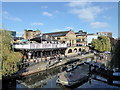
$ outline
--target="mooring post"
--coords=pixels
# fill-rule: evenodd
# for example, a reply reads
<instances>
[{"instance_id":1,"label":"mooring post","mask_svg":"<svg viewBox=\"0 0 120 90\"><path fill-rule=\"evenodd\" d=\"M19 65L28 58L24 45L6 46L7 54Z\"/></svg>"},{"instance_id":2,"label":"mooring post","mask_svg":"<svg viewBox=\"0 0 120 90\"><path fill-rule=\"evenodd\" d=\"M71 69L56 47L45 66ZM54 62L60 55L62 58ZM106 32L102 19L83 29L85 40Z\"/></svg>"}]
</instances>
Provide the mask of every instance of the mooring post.
<instances>
[{"instance_id":1,"label":"mooring post","mask_svg":"<svg viewBox=\"0 0 120 90\"><path fill-rule=\"evenodd\" d=\"M94 71L95 69L94 76L95 80L97 76L96 74L97 72L96 71L96 67L94 65Z\"/></svg>"},{"instance_id":2,"label":"mooring post","mask_svg":"<svg viewBox=\"0 0 120 90\"><path fill-rule=\"evenodd\" d=\"M109 71L107 76L108 76L107 82L110 84L113 84L113 71Z\"/></svg>"}]
</instances>

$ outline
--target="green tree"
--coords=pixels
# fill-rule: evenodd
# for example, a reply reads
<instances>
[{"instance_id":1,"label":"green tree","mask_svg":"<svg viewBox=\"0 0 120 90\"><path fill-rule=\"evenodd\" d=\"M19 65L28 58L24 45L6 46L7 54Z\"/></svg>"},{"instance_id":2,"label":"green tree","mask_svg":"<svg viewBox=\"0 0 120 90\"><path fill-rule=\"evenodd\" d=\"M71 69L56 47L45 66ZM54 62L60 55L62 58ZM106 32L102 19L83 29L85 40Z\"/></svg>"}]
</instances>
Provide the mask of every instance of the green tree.
<instances>
[{"instance_id":1,"label":"green tree","mask_svg":"<svg viewBox=\"0 0 120 90\"><path fill-rule=\"evenodd\" d=\"M112 69L113 68L120 68L120 40L118 40L112 52L112 58L110 64Z\"/></svg>"},{"instance_id":2,"label":"green tree","mask_svg":"<svg viewBox=\"0 0 120 90\"><path fill-rule=\"evenodd\" d=\"M1 49L2 55L2 74L3 76L7 76L12 74L18 71L17 67L17 63L19 60L22 54L21 53L12 51L11 46L12 36L11 38L11 33L5 30L0 30L2 32L2 36L1 34L0 38L2 38L2 44L1 42L2 48L1 47L2 51Z\"/></svg>"},{"instance_id":3,"label":"green tree","mask_svg":"<svg viewBox=\"0 0 120 90\"><path fill-rule=\"evenodd\" d=\"M100 52L106 51L110 51L111 49L111 45L109 37L101 36L100 35L97 39L93 39L91 43L95 50L102 51Z\"/></svg>"}]
</instances>

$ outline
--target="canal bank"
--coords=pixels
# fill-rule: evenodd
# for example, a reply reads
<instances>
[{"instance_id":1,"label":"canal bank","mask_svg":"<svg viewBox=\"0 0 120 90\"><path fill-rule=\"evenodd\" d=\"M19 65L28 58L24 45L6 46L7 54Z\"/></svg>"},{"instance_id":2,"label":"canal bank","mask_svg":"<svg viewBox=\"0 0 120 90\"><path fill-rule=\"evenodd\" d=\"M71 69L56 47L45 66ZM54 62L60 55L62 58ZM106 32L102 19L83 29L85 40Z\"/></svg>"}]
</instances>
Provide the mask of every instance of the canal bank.
<instances>
[{"instance_id":1,"label":"canal bank","mask_svg":"<svg viewBox=\"0 0 120 90\"><path fill-rule=\"evenodd\" d=\"M41 62L33 66L26 68L26 70L25 71L27 72L24 72L20 73L21 76L25 76L28 75L42 71L51 69L52 68L53 68L63 65L68 62L72 59L83 59L89 57L93 57L94 55L94 53L89 53L91 54L88 54L80 56L78 55L79 56L69 57L62 59L61 63L60 61L59 63L58 60L54 60L50 62L52 63L50 67L49 64L46 62ZM18 73L19 73L19 72L18 71Z\"/></svg>"},{"instance_id":2,"label":"canal bank","mask_svg":"<svg viewBox=\"0 0 120 90\"><path fill-rule=\"evenodd\" d=\"M29 75L25 76L22 78L21 79L20 81L22 81L18 84L17 82L16 88L25 88L25 87L22 86L26 86L26 88L30 88L34 88L34 90L38 89L36 88L42 88L40 89L45 88L61 88L68 89L68 88L63 86L64 85L57 84L56 81L58 77L63 71L61 71L62 66L54 68L53 68L47 71L45 71ZM100 85L102 85L106 88L120 88L118 87L117 86L108 84L107 81L105 82L101 80L102 77L100 77L99 76L100 80L98 80L94 79L94 75L91 75L91 77L90 81L88 81L84 83L75 85L76 86L72 87L72 89L80 88L84 87L82 88L102 88L100 87L104 88ZM87 74L89 73L89 66L88 64L84 64L84 65L77 66L79 67L75 69L78 73ZM70 87L69 89L71 90L71 89ZM78 69L81 68L80 70ZM98 75L97 77L98 79Z\"/></svg>"}]
</instances>

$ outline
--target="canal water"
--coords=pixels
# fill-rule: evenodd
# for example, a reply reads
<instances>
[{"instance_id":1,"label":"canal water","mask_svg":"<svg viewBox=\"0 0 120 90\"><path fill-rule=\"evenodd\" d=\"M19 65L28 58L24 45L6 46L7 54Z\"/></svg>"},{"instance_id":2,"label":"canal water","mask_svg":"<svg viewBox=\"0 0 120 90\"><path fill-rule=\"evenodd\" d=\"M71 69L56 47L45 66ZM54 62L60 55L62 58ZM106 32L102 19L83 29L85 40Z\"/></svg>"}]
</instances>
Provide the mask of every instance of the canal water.
<instances>
[{"instance_id":1,"label":"canal water","mask_svg":"<svg viewBox=\"0 0 120 90\"><path fill-rule=\"evenodd\" d=\"M63 72L62 67L64 67L64 65L58 67L56 67L52 69L37 73L27 76L21 78L23 79L15 81L17 82L16 84L16 88L34 88L36 90L35 88L59 88L72 89L70 88L66 87L56 83L56 81L58 77L60 74L61 73ZM106 81L104 78L98 77L100 80L96 80L91 78L90 80L82 84L78 84L74 87L71 88L73 89L84 88L119 88L116 86L110 85L104 82L105 81ZM80 72L81 74L81 72L84 73L88 73L88 65L82 65L77 67L80 68L78 67L82 68ZM87 58L88 62L90 60L94 60L93 56L92 58Z\"/></svg>"}]
</instances>

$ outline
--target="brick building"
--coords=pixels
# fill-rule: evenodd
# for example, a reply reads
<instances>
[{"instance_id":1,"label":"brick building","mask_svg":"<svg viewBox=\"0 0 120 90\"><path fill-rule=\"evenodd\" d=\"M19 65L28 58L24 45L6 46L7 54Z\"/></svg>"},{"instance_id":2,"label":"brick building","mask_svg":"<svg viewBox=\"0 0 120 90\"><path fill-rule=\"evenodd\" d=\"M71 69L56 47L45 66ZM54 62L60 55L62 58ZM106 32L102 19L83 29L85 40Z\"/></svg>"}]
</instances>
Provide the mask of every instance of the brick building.
<instances>
[{"instance_id":1,"label":"brick building","mask_svg":"<svg viewBox=\"0 0 120 90\"><path fill-rule=\"evenodd\" d=\"M31 39L38 34L42 33L38 30L35 31L31 30L24 30L23 38L27 40L30 40Z\"/></svg>"},{"instance_id":2,"label":"brick building","mask_svg":"<svg viewBox=\"0 0 120 90\"><path fill-rule=\"evenodd\" d=\"M87 32L82 32L84 31L80 30L74 34L76 34L76 46L86 46L87 44Z\"/></svg>"}]
</instances>

